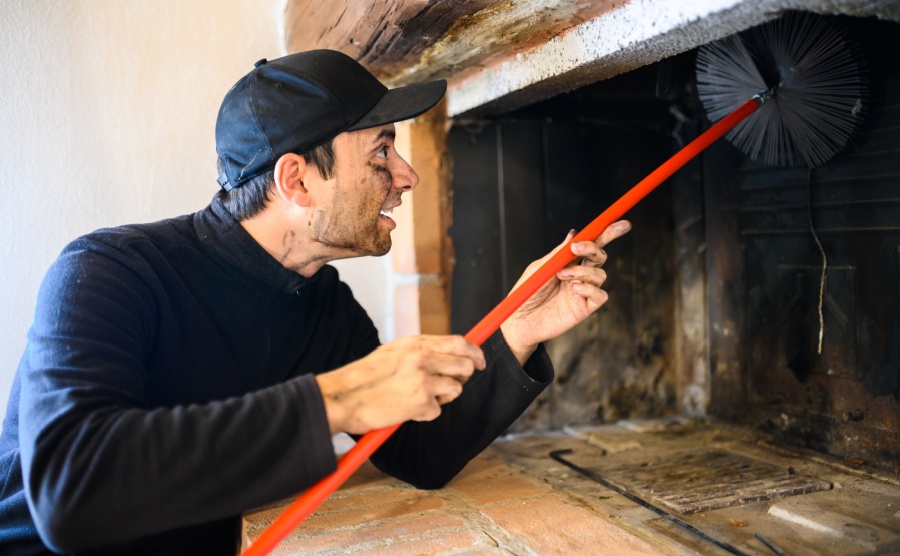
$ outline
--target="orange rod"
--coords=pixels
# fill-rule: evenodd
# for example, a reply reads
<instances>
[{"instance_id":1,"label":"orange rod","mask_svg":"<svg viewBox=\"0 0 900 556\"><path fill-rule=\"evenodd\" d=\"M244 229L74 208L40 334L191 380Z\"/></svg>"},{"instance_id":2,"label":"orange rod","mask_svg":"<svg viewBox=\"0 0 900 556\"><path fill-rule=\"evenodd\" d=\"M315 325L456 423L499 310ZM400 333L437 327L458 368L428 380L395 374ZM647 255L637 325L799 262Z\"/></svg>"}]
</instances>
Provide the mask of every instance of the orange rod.
<instances>
[{"instance_id":1,"label":"orange rod","mask_svg":"<svg viewBox=\"0 0 900 556\"><path fill-rule=\"evenodd\" d=\"M479 347L498 329L505 320L539 289L575 258L568 245L577 241L592 241L599 237L608 226L617 220L676 171L745 118L755 111L761 101L754 97L726 116L677 153L635 186L595 219L501 302L465 335L466 339ZM310 515L399 428L400 424L366 433L353 448L340 459L337 470L309 489L294 502L243 552L242 556L265 556L294 529Z\"/></svg>"}]
</instances>

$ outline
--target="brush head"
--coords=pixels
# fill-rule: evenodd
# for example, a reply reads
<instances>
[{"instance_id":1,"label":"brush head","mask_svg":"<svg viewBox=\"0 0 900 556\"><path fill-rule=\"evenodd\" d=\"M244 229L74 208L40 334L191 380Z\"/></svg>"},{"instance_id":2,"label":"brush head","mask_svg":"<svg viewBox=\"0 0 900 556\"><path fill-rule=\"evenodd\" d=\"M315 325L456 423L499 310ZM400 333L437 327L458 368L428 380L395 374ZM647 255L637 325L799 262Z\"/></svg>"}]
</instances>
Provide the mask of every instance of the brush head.
<instances>
[{"instance_id":1,"label":"brush head","mask_svg":"<svg viewBox=\"0 0 900 556\"><path fill-rule=\"evenodd\" d=\"M807 13L790 12L781 18L700 47L697 58L697 88L700 99L710 119L717 121L757 94L768 92L766 101L749 117L728 133L727 139L753 159L768 165L817 167L831 159L853 139L862 124L869 102L867 71L861 48L851 40L835 19Z\"/></svg>"}]
</instances>

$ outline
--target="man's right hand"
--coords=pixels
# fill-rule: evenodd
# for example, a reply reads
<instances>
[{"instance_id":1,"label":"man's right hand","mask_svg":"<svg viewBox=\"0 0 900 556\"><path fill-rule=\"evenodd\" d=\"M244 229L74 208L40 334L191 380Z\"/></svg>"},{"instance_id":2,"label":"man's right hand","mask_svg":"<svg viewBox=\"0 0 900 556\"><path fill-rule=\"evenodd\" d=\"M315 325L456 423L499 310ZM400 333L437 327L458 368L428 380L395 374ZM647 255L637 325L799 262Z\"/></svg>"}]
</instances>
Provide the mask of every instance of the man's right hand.
<instances>
[{"instance_id":1,"label":"man's right hand","mask_svg":"<svg viewBox=\"0 0 900 556\"><path fill-rule=\"evenodd\" d=\"M454 400L462 391L462 386L476 370L484 370L486 363L481 349L459 336L411 336L384 344L366 357L330 372L317 375L317 381L323 397L332 435L338 433L361 434L411 420L428 421L437 418L441 411L440 406Z\"/></svg>"}]
</instances>

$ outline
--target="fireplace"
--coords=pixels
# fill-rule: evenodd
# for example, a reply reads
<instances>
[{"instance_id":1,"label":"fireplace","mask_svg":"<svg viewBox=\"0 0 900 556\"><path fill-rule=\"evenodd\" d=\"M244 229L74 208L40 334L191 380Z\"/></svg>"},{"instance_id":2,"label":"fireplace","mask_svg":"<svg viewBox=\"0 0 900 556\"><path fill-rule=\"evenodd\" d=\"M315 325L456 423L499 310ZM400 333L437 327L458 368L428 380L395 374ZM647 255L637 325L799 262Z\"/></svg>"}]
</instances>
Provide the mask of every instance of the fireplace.
<instances>
[{"instance_id":1,"label":"fireplace","mask_svg":"<svg viewBox=\"0 0 900 556\"><path fill-rule=\"evenodd\" d=\"M628 237L610 246L609 303L577 330L549 345L559 374L553 387L516 425L516 432L606 423L622 419L678 415L713 419L744 425L789 445L797 445L895 470L900 459L900 285L900 65L890 50L898 24L870 19L838 17L865 44L877 98L875 113L857 143L838 159L815 170L771 168L753 162L724 140L714 145L626 215L636 225ZM693 71L694 50L514 111L455 121L447 142L453 157L453 225L450 231L456 253L452 294L453 331L463 333L506 293L526 265L559 243L569 229L582 227L708 125L696 95ZM817 238L827 256L824 291L820 292L823 259Z\"/></svg>"},{"instance_id":2,"label":"fireplace","mask_svg":"<svg viewBox=\"0 0 900 556\"><path fill-rule=\"evenodd\" d=\"M419 492L366 466L281 545L278 554L756 554L827 555L900 553L900 202L900 61L896 60L899 3L756 0L745 2L594 2L575 31L534 51L498 53L507 37L489 34L492 11L540 3L479 1L475 3L407 3L390 16L399 20L360 42L350 18L339 18L333 47L346 47L370 65L382 58L398 84L417 78L450 77L445 165L443 121L427 120L430 133L414 137L421 144L438 137L430 195L443 174L452 176L448 194L432 205L452 207L452 225L430 253L453 253L408 274L402 283L433 292L449 284L449 328L464 334L505 295L526 265L561 242L569 229L580 228L709 125L695 93L695 47L796 6L867 17L837 16L866 46L877 101L871 122L845 155L815 170L762 167L721 139L626 214L635 229L609 247L609 302L584 324L547 345L557 371L555 382L509 431L442 490ZM250 543L281 510L279 506L246 516L245 540ZM443 37L421 57L404 34L404 25ZM574 66L547 77L517 76L556 56ZM629 41L631 23L654 20L660 26L647 41ZM451 11L478 4L482 17L452 21ZM430 235L434 230L441 208L422 219ZM559 2L547 12L575 10L577 2ZM820 295L823 260L816 238L827 256L825 288ZM391 51L389 35L405 48ZM415 192L415 211L425 198Z\"/></svg>"}]
</instances>

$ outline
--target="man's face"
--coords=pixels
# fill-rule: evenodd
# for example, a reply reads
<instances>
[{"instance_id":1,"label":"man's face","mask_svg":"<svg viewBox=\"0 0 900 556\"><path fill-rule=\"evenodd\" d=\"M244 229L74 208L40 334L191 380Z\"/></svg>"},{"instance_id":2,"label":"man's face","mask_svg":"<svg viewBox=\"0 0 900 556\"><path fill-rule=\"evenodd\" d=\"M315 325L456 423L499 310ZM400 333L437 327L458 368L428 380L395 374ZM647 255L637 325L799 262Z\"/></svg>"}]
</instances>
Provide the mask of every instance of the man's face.
<instances>
[{"instance_id":1,"label":"man's face","mask_svg":"<svg viewBox=\"0 0 900 556\"><path fill-rule=\"evenodd\" d=\"M389 215L390 211L401 203L400 197L403 192L412 190L418 184L418 176L409 164L401 158L394 148L394 124L339 134L334 140L335 169L333 178L322 184L325 188L309 225L314 239L336 250L342 257L369 255L379 256L387 253L391 246L390 233L397 225Z\"/></svg>"}]
</instances>

